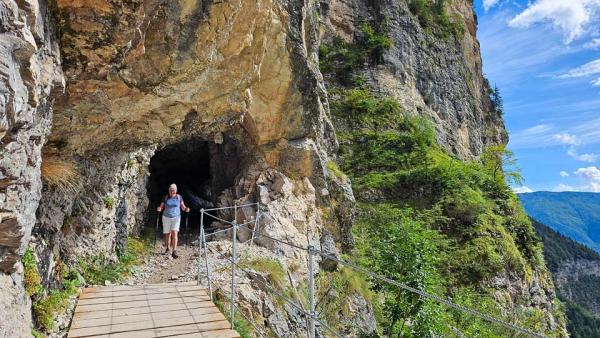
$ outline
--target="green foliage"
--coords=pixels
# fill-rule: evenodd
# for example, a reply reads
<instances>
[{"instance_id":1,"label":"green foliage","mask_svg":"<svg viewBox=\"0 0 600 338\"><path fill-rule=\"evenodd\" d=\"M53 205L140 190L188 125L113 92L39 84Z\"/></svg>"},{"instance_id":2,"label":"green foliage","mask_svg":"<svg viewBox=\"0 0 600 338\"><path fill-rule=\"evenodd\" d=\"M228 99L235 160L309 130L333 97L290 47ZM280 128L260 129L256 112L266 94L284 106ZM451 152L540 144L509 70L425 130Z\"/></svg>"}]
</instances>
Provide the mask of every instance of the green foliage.
<instances>
[{"instance_id":1,"label":"green foliage","mask_svg":"<svg viewBox=\"0 0 600 338\"><path fill-rule=\"evenodd\" d=\"M327 272L323 271L319 273L315 284L317 292L316 297L319 301L317 305L317 312L322 314L323 318L328 325L337 329L343 329L340 321L340 317L348 317L351 313L350 304L347 302L350 296L358 294L370 303L375 303L375 294L370 290L370 286L366 277L360 273L346 267L342 267L334 272Z\"/></svg>"},{"instance_id":2,"label":"green foliage","mask_svg":"<svg viewBox=\"0 0 600 338\"><path fill-rule=\"evenodd\" d=\"M283 266L279 261L272 258L264 257L259 257L249 260L243 256L240 262L240 266L246 267L266 274L269 282L276 287L281 290L285 289L286 272Z\"/></svg>"},{"instance_id":3,"label":"green foliage","mask_svg":"<svg viewBox=\"0 0 600 338\"><path fill-rule=\"evenodd\" d=\"M540 243L529 220L506 181L507 175L514 167L514 157L503 148L490 148L481 161L462 161L451 156L437 146L434 128L425 118L405 115L397 102L388 98L377 98L363 88L342 91L331 100L331 113L347 126L338 136L340 142L341 168L349 177L360 202L360 216L354 226L357 260L368 268L417 288L453 298L460 303L470 304L483 311L501 317L498 303L491 295L491 291L479 289L491 278L507 270L527 280L533 277L533 269L544 270ZM505 336L505 332L486 322L460 316L446 308L397 289L371 281L381 309L379 319L383 334L397 336L428 336L453 334L448 322L456 323L454 328L474 336ZM516 311L511 321L534 328L538 327L540 313Z\"/></svg>"},{"instance_id":4,"label":"green foliage","mask_svg":"<svg viewBox=\"0 0 600 338\"><path fill-rule=\"evenodd\" d=\"M360 258L360 263L379 274L384 275L418 289L434 293L438 292L440 288L440 279L436 269L437 257L435 253L437 249L437 243L441 239L435 231L427 230L419 223L412 219L410 210L398 208L390 204L364 205L360 209L362 214L355 226L355 233L357 240L357 249ZM407 335L428 336L430 332L435 331L440 332L442 325L440 318L441 309L439 305L424 299L417 295L378 280L373 280L373 289L383 295L383 319L381 323L387 336L403 336Z\"/></svg>"},{"instance_id":5,"label":"green foliage","mask_svg":"<svg viewBox=\"0 0 600 338\"><path fill-rule=\"evenodd\" d=\"M113 197L111 196L106 196L103 198L103 202L106 208L108 209L112 209L114 205L115 202Z\"/></svg>"},{"instance_id":6,"label":"green foliage","mask_svg":"<svg viewBox=\"0 0 600 338\"><path fill-rule=\"evenodd\" d=\"M413 15L417 17L420 25L428 32L436 36L446 39L453 37L462 37L464 34L464 26L459 16L451 18L448 14L446 7L450 0L410 0L409 7Z\"/></svg>"},{"instance_id":7,"label":"green foliage","mask_svg":"<svg viewBox=\"0 0 600 338\"><path fill-rule=\"evenodd\" d=\"M401 109L399 103L395 100L388 98L380 99L373 96L368 90L360 88L356 88L346 91L342 91L340 100L331 100L330 110L332 115L340 118L353 126L366 126L378 129L398 125L404 121L401 115Z\"/></svg>"},{"instance_id":8,"label":"green foliage","mask_svg":"<svg viewBox=\"0 0 600 338\"><path fill-rule=\"evenodd\" d=\"M485 169L490 176L500 184L505 181L510 184L522 185L523 179L520 173L520 168L517 167L517 161L512 151L507 149L505 145L489 146L481 156L481 160Z\"/></svg>"},{"instance_id":9,"label":"green foliage","mask_svg":"<svg viewBox=\"0 0 600 338\"><path fill-rule=\"evenodd\" d=\"M69 303L69 299L78 293L78 287L81 286L79 281L76 276L75 272L69 272L61 281L61 287L50 291L47 296L41 298L33 303L33 309L35 318L41 329L47 332L52 330L54 325L54 319L59 315L64 314Z\"/></svg>"},{"instance_id":10,"label":"green foliage","mask_svg":"<svg viewBox=\"0 0 600 338\"><path fill-rule=\"evenodd\" d=\"M368 63L377 64L382 63L384 52L393 46L392 40L387 34L387 20L384 20L377 28L373 28L368 22L363 22L360 26L361 33L355 43L348 43L339 38L335 40L331 46L323 45L319 46L319 56L321 72L325 74L331 74L344 85L356 85L361 82L361 78L353 77L354 70L362 68Z\"/></svg>"},{"instance_id":11,"label":"green foliage","mask_svg":"<svg viewBox=\"0 0 600 338\"><path fill-rule=\"evenodd\" d=\"M104 284L107 280L113 283L123 281L130 273L132 268L141 262L141 258L149 252L151 245L148 240L142 240L129 237L125 251L119 257L118 262L111 262L101 255L84 260L78 261L78 267L86 281L91 284Z\"/></svg>"},{"instance_id":12,"label":"green foliage","mask_svg":"<svg viewBox=\"0 0 600 338\"><path fill-rule=\"evenodd\" d=\"M251 323L242 316L236 308L234 316L234 327L235 331L239 334L241 338L248 338L261 337L254 329ZM217 292L216 295L216 299L214 302L217 307L221 313L226 314L230 313L230 304L224 297L221 293ZM226 318L230 321L229 317Z\"/></svg>"},{"instance_id":13,"label":"green foliage","mask_svg":"<svg viewBox=\"0 0 600 338\"><path fill-rule=\"evenodd\" d=\"M28 296L33 297L38 295L42 293L43 291L41 283L41 278L39 274L33 251L29 246L25 252L22 258L22 262L24 269L24 282L25 290Z\"/></svg>"},{"instance_id":14,"label":"green foliage","mask_svg":"<svg viewBox=\"0 0 600 338\"><path fill-rule=\"evenodd\" d=\"M571 337L575 338L579 338L600 337L600 318L576 303L571 301L566 301L566 312L568 320L567 328Z\"/></svg>"},{"instance_id":15,"label":"green foliage","mask_svg":"<svg viewBox=\"0 0 600 338\"><path fill-rule=\"evenodd\" d=\"M31 333L34 338L44 338L45 336L39 331L35 329L32 329Z\"/></svg>"},{"instance_id":16,"label":"green foliage","mask_svg":"<svg viewBox=\"0 0 600 338\"><path fill-rule=\"evenodd\" d=\"M341 180L345 180L348 178L347 177L339 167L337 163L335 161L331 160L329 160L326 165L329 172L336 176L336 177Z\"/></svg>"}]
</instances>

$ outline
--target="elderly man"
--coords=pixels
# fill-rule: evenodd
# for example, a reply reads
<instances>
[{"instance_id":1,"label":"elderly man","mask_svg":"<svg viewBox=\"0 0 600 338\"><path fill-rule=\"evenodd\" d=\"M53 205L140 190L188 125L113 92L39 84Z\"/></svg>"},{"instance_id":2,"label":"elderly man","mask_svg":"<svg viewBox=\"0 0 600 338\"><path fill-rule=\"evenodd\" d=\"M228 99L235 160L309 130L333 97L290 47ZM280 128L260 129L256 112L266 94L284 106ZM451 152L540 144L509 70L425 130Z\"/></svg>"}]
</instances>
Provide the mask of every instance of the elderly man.
<instances>
[{"instance_id":1,"label":"elderly man","mask_svg":"<svg viewBox=\"0 0 600 338\"><path fill-rule=\"evenodd\" d=\"M191 210L185 206L183 199L177 192L177 187L174 183L169 186L168 194L164 198L157 210L159 213L164 210L162 218L163 224L163 232L166 249L164 254L168 255L172 247L172 258L178 258L176 251L178 240L178 234L180 226L181 214L181 210L188 212Z\"/></svg>"}]
</instances>

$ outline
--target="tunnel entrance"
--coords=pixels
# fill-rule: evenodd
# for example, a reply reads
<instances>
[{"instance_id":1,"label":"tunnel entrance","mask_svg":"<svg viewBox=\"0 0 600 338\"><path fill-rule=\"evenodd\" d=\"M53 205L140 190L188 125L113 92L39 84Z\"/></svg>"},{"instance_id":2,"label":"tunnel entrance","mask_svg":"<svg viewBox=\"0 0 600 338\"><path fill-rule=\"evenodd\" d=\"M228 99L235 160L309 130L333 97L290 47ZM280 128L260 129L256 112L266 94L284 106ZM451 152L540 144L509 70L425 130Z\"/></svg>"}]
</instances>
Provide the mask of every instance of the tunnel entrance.
<instances>
[{"instance_id":1,"label":"tunnel entrance","mask_svg":"<svg viewBox=\"0 0 600 338\"><path fill-rule=\"evenodd\" d=\"M169 185L174 182L178 188L178 194L182 196L185 203L192 211L188 215L182 213L180 232L185 233L185 216L188 216L188 232L197 231L199 224L200 209L218 206L219 197L223 191L234 186L236 178L242 170L243 163L240 148L234 140L226 139L219 144L199 138L195 138L168 145L156 151L150 161L149 170L150 174L147 184L147 192L149 201L147 226L156 226L157 213L156 208L167 194Z\"/></svg>"}]
</instances>

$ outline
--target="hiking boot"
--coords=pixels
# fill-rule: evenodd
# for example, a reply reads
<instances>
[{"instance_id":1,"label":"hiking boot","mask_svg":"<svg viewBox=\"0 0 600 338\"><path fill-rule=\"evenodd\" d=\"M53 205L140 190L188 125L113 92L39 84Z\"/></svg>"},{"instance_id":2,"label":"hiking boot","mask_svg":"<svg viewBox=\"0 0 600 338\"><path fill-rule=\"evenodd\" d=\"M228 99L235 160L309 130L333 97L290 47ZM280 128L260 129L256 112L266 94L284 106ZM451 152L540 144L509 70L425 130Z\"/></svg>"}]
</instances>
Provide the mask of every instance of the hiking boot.
<instances>
[{"instance_id":1,"label":"hiking boot","mask_svg":"<svg viewBox=\"0 0 600 338\"><path fill-rule=\"evenodd\" d=\"M175 259L179 257L179 256L175 250L174 250L172 254L172 257Z\"/></svg>"},{"instance_id":2,"label":"hiking boot","mask_svg":"<svg viewBox=\"0 0 600 338\"><path fill-rule=\"evenodd\" d=\"M164 251L163 255L168 255L170 250L168 249L170 248L166 248L165 253Z\"/></svg>"}]
</instances>

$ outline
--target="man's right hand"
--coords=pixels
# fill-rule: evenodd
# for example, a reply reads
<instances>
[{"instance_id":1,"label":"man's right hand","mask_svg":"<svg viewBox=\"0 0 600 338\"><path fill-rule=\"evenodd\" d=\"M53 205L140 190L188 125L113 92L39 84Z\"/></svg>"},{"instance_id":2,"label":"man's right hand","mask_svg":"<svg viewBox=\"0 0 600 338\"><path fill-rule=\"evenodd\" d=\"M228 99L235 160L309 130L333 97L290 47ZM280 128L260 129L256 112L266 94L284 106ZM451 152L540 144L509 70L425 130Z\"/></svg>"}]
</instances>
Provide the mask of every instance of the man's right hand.
<instances>
[{"instance_id":1,"label":"man's right hand","mask_svg":"<svg viewBox=\"0 0 600 338\"><path fill-rule=\"evenodd\" d=\"M158 207L157 209L157 213L158 211L159 213L162 211L161 207Z\"/></svg>"}]
</instances>

